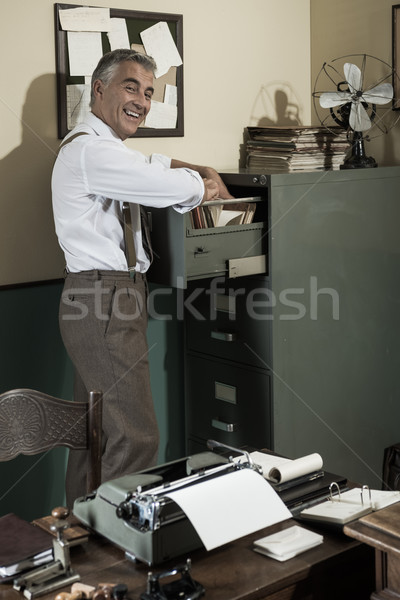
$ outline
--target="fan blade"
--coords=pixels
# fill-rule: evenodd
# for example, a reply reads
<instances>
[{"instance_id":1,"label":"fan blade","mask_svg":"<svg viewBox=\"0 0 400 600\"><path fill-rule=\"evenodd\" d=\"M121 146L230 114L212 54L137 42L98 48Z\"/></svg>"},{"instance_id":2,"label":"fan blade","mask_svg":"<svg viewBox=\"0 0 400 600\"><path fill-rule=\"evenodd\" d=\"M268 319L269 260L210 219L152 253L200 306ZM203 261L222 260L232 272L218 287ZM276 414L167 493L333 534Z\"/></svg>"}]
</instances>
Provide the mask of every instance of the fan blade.
<instances>
[{"instance_id":1,"label":"fan blade","mask_svg":"<svg viewBox=\"0 0 400 600\"><path fill-rule=\"evenodd\" d=\"M393 97L393 86L389 83L384 83L376 86L370 90L362 94L362 98L365 102L369 102L375 104L384 104L390 101Z\"/></svg>"},{"instance_id":2,"label":"fan blade","mask_svg":"<svg viewBox=\"0 0 400 600\"><path fill-rule=\"evenodd\" d=\"M342 92L336 91L338 92L325 92L321 94L319 101L322 108L329 108L342 105L352 100L349 92Z\"/></svg>"},{"instance_id":3,"label":"fan blade","mask_svg":"<svg viewBox=\"0 0 400 600\"><path fill-rule=\"evenodd\" d=\"M352 103L351 108L349 120L349 124L351 128L355 131L364 131L369 129L372 124L370 119L366 111L360 102Z\"/></svg>"},{"instance_id":4,"label":"fan blade","mask_svg":"<svg viewBox=\"0 0 400 600\"><path fill-rule=\"evenodd\" d=\"M344 71L345 77L350 89L350 93L354 93L362 89L362 75L360 70L358 66L354 64L350 63L345 63L344 67Z\"/></svg>"}]
</instances>

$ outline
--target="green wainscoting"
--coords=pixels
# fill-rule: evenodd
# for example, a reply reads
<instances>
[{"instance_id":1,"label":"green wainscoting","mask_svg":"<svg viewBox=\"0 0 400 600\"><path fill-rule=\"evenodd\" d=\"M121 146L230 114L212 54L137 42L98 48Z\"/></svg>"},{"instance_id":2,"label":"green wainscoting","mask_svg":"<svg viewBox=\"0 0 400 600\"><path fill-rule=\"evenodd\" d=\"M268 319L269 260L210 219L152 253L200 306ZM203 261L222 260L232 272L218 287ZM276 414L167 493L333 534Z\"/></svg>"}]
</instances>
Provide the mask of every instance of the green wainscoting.
<instances>
[{"instance_id":1,"label":"green wainscoting","mask_svg":"<svg viewBox=\"0 0 400 600\"><path fill-rule=\"evenodd\" d=\"M33 388L61 398L72 399L73 381L73 369L62 343L58 326L58 305L63 283L59 281L0 290L1 339L0 354L0 392L22 387ZM182 324L176 320L176 291L151 287L151 297L155 299L153 313L149 320L149 354L153 394L160 428L160 446L159 461L173 460L184 453L184 427L182 374ZM31 457L21 456L12 461L0 464L0 516L12 511L28 520L47 514L56 506L64 503L64 479L67 450L61 448L42 455Z\"/></svg>"}]
</instances>

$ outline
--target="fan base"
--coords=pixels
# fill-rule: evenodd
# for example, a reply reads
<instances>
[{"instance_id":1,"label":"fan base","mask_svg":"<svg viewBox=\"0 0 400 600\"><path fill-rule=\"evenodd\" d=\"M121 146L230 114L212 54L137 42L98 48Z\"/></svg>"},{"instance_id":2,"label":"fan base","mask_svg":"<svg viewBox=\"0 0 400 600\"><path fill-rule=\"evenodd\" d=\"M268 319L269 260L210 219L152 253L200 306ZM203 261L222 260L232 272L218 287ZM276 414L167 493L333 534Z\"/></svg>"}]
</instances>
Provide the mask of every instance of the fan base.
<instances>
[{"instance_id":1,"label":"fan base","mask_svg":"<svg viewBox=\"0 0 400 600\"><path fill-rule=\"evenodd\" d=\"M362 157L356 156L352 156L347 159L344 162L340 167L341 170L349 169L368 168L374 168L378 166L378 165L373 157L369 157L363 156Z\"/></svg>"},{"instance_id":2,"label":"fan base","mask_svg":"<svg viewBox=\"0 0 400 600\"><path fill-rule=\"evenodd\" d=\"M366 156L365 152L363 135L362 132L354 131L352 136L351 149L351 154L346 158L344 162L340 168L343 169L371 168L377 167L377 164L374 158Z\"/></svg>"}]
</instances>

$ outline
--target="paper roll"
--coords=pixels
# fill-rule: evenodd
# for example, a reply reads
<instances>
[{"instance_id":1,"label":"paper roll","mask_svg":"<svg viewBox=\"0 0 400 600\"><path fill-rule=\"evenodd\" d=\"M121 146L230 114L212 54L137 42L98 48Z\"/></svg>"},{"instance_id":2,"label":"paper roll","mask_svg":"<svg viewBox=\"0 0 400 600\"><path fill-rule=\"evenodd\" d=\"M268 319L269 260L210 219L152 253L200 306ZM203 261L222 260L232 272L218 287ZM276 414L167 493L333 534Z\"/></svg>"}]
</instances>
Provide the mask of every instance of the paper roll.
<instances>
[{"instance_id":1,"label":"paper roll","mask_svg":"<svg viewBox=\"0 0 400 600\"><path fill-rule=\"evenodd\" d=\"M266 476L271 481L274 483L283 483L288 481L311 473L322 469L323 463L322 457L317 452L309 455L293 460L287 462L276 467L272 467Z\"/></svg>"}]
</instances>

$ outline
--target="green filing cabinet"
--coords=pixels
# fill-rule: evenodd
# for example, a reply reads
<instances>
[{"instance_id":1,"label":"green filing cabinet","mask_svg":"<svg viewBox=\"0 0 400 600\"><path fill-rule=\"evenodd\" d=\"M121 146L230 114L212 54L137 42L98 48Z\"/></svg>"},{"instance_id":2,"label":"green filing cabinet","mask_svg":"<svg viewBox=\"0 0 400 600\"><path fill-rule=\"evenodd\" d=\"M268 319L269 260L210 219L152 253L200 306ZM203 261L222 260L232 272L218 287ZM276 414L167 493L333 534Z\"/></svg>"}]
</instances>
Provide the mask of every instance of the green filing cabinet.
<instances>
[{"instance_id":1,"label":"green filing cabinet","mask_svg":"<svg viewBox=\"0 0 400 600\"><path fill-rule=\"evenodd\" d=\"M182 215L170 209L151 211L152 237L156 258L148 275L152 282L184 289L185 357L185 407L187 452L203 451L209 438L234 446L250 445L272 447L271 382L269 366L270 346L269 323L265 321L256 322L246 311L247 296L253 294L256 286L264 289L268 265L268 179L245 175L244 180L231 186L231 194L256 204L254 220L251 224L202 229L194 229L189 214Z\"/></svg>"},{"instance_id":2,"label":"green filing cabinet","mask_svg":"<svg viewBox=\"0 0 400 600\"><path fill-rule=\"evenodd\" d=\"M245 250L237 240L238 230L224 231L217 239L225 254L219 272L188 273L187 240L187 216L173 215L180 219L181 229L161 254L165 274L176 268L169 263L168 247L173 247L186 300L190 299L185 314L186 435L189 451L201 448L208 436L230 443L268 447L293 458L314 452L322 454L326 469L378 488L384 447L399 440L400 433L400 379L397 374L400 357L400 167L382 167L373 169L281 174L253 174L241 171L221 174L234 196L261 196L259 242L254 254L266 256L265 270L235 278L230 277L229 260L249 255L251 244ZM164 230L159 233L166 242L168 229L163 218Z\"/></svg>"},{"instance_id":3,"label":"green filing cabinet","mask_svg":"<svg viewBox=\"0 0 400 600\"><path fill-rule=\"evenodd\" d=\"M210 438L232 446L272 447L272 433L270 321L263 318L269 315L269 309L261 304L262 319L256 320L247 312L247 305L255 290L265 290L266 280L252 276L230 280L223 277L199 282L190 282L187 293L194 298L186 311L185 330L186 364L185 368L186 386L186 430L189 452L200 450Z\"/></svg>"},{"instance_id":4,"label":"green filing cabinet","mask_svg":"<svg viewBox=\"0 0 400 600\"><path fill-rule=\"evenodd\" d=\"M273 295L272 345L274 426L275 450L295 458L316 451L323 457L326 469L346 476L354 481L381 489L382 450L400 437L400 380L397 373L400 362L400 234L400 167L377 168L271 176L269 256L270 284Z\"/></svg>"}]
</instances>

